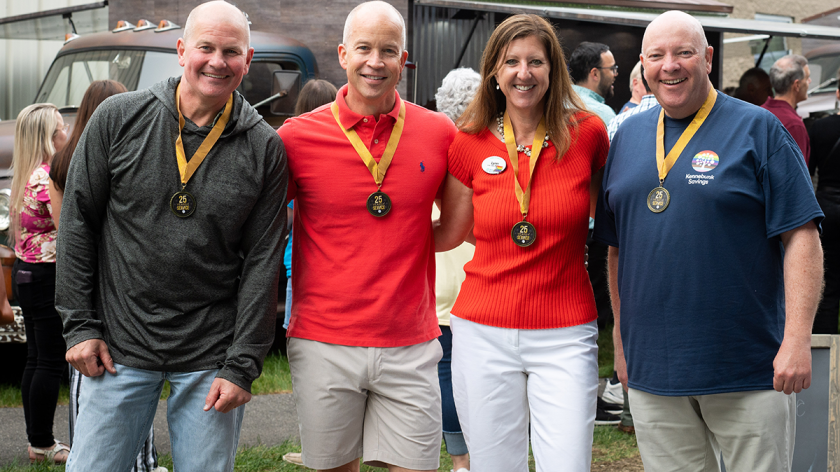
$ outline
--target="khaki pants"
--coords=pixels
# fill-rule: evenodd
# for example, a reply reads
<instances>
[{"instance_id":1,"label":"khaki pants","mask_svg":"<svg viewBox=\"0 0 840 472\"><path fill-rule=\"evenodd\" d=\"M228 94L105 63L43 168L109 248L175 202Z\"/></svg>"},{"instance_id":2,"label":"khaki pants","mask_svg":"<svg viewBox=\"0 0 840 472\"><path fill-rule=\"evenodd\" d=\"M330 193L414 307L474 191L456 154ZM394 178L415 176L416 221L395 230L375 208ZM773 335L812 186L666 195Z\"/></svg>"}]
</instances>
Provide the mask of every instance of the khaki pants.
<instances>
[{"instance_id":1,"label":"khaki pants","mask_svg":"<svg viewBox=\"0 0 840 472\"><path fill-rule=\"evenodd\" d=\"M630 388L629 395L632 406L638 444L646 472L718 472L721 453L727 472L790 472L792 464L795 432L796 404L795 396L769 390L672 397L655 395Z\"/></svg>"}]
</instances>

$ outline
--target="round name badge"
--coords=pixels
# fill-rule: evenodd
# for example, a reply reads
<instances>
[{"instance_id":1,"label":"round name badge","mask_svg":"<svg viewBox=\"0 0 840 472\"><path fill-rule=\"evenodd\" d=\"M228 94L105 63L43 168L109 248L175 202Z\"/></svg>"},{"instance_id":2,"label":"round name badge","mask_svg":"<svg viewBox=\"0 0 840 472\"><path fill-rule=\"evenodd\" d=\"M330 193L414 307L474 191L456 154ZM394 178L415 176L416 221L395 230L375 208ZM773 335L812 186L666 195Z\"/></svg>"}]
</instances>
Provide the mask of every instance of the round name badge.
<instances>
[{"instance_id":1,"label":"round name badge","mask_svg":"<svg viewBox=\"0 0 840 472\"><path fill-rule=\"evenodd\" d=\"M536 238L536 231L534 226L530 223L526 221L521 221L514 225L511 231L511 236L515 244L521 247L527 247L533 244Z\"/></svg>"},{"instance_id":2,"label":"round name badge","mask_svg":"<svg viewBox=\"0 0 840 472\"><path fill-rule=\"evenodd\" d=\"M502 173L506 168L506 164L505 160L501 157L496 156L492 156L486 158L482 163L482 169L488 174L492 175L496 175Z\"/></svg>"},{"instance_id":3,"label":"round name badge","mask_svg":"<svg viewBox=\"0 0 840 472\"><path fill-rule=\"evenodd\" d=\"M185 218L191 216L194 212L196 208L196 200L191 194L185 191L180 191L173 195L170 200L170 209L175 215L181 218Z\"/></svg>"},{"instance_id":4,"label":"round name badge","mask_svg":"<svg viewBox=\"0 0 840 472\"><path fill-rule=\"evenodd\" d=\"M387 194L380 191L376 191L369 196L366 203L367 208L370 214L376 217L383 217L389 213L392 207L391 201Z\"/></svg>"},{"instance_id":5,"label":"round name badge","mask_svg":"<svg viewBox=\"0 0 840 472\"><path fill-rule=\"evenodd\" d=\"M663 212L669 205L670 201L670 194L664 187L655 187L649 194L647 200L647 205L650 210L655 213Z\"/></svg>"}]
</instances>

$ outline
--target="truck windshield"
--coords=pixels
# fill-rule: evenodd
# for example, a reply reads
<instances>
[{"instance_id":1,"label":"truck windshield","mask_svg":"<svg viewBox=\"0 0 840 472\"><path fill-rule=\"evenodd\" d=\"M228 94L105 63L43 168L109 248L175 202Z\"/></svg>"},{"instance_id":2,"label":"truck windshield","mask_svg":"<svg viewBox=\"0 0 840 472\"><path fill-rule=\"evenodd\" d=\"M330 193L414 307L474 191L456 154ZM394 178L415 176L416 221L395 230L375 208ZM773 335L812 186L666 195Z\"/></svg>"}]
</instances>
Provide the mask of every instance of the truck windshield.
<instances>
[{"instance_id":1,"label":"truck windshield","mask_svg":"<svg viewBox=\"0 0 840 472\"><path fill-rule=\"evenodd\" d=\"M147 88L153 84L169 77L182 75L182 69L179 64L177 54L153 51L127 50L98 50L67 54L56 59L48 72L35 101L39 103L48 102L60 107L78 107L87 88L92 81L108 79L119 81L130 91Z\"/></svg>"}]
</instances>

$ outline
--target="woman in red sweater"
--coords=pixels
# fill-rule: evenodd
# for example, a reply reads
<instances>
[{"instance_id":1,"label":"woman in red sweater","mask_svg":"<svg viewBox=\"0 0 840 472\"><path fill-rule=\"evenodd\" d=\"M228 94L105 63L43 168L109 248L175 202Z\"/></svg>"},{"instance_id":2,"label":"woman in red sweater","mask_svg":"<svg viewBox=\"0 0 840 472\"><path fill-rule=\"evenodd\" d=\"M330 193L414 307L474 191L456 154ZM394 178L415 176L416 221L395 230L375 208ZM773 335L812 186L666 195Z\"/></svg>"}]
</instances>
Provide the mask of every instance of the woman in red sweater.
<instances>
[{"instance_id":1,"label":"woman in red sweater","mask_svg":"<svg viewBox=\"0 0 840 472\"><path fill-rule=\"evenodd\" d=\"M585 267L584 250L588 227L609 145L604 123L586 109L572 89L563 52L551 24L536 15L516 15L501 23L489 40L482 60L482 82L477 95L458 123L460 130L449 151L449 171L444 194L441 220L435 228L436 250L446 250L458 244L472 228L476 243L475 257L465 266L466 278L452 312L453 351L452 358L454 396L474 468L483 471L527 472L529 428L537 470L589 471L597 394L597 334L595 301Z\"/></svg>"}]
</instances>

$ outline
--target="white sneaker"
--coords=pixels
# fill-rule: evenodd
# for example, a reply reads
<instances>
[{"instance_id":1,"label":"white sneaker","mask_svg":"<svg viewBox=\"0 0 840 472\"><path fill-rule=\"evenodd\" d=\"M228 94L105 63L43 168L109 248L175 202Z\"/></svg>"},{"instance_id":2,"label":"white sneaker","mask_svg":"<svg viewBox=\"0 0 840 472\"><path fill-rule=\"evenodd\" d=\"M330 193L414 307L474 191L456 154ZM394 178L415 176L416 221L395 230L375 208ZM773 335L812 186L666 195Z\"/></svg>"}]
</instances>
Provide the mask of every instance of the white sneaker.
<instances>
[{"instance_id":1,"label":"white sneaker","mask_svg":"<svg viewBox=\"0 0 840 472\"><path fill-rule=\"evenodd\" d=\"M295 452L291 452L284 455L282 459L286 462L297 465L304 465L302 459L302 454Z\"/></svg>"},{"instance_id":2,"label":"white sneaker","mask_svg":"<svg viewBox=\"0 0 840 472\"><path fill-rule=\"evenodd\" d=\"M604 401L621 405L624 403L623 390L622 384L619 382L613 384L609 381L607 381L604 391L601 397Z\"/></svg>"},{"instance_id":3,"label":"white sneaker","mask_svg":"<svg viewBox=\"0 0 840 472\"><path fill-rule=\"evenodd\" d=\"M161 466L156 468L151 472L168 472L168 469L164 467Z\"/></svg>"},{"instance_id":4,"label":"white sneaker","mask_svg":"<svg viewBox=\"0 0 840 472\"><path fill-rule=\"evenodd\" d=\"M469 469L463 468L461 468L456 471L451 470L451 472L470 472Z\"/></svg>"}]
</instances>

